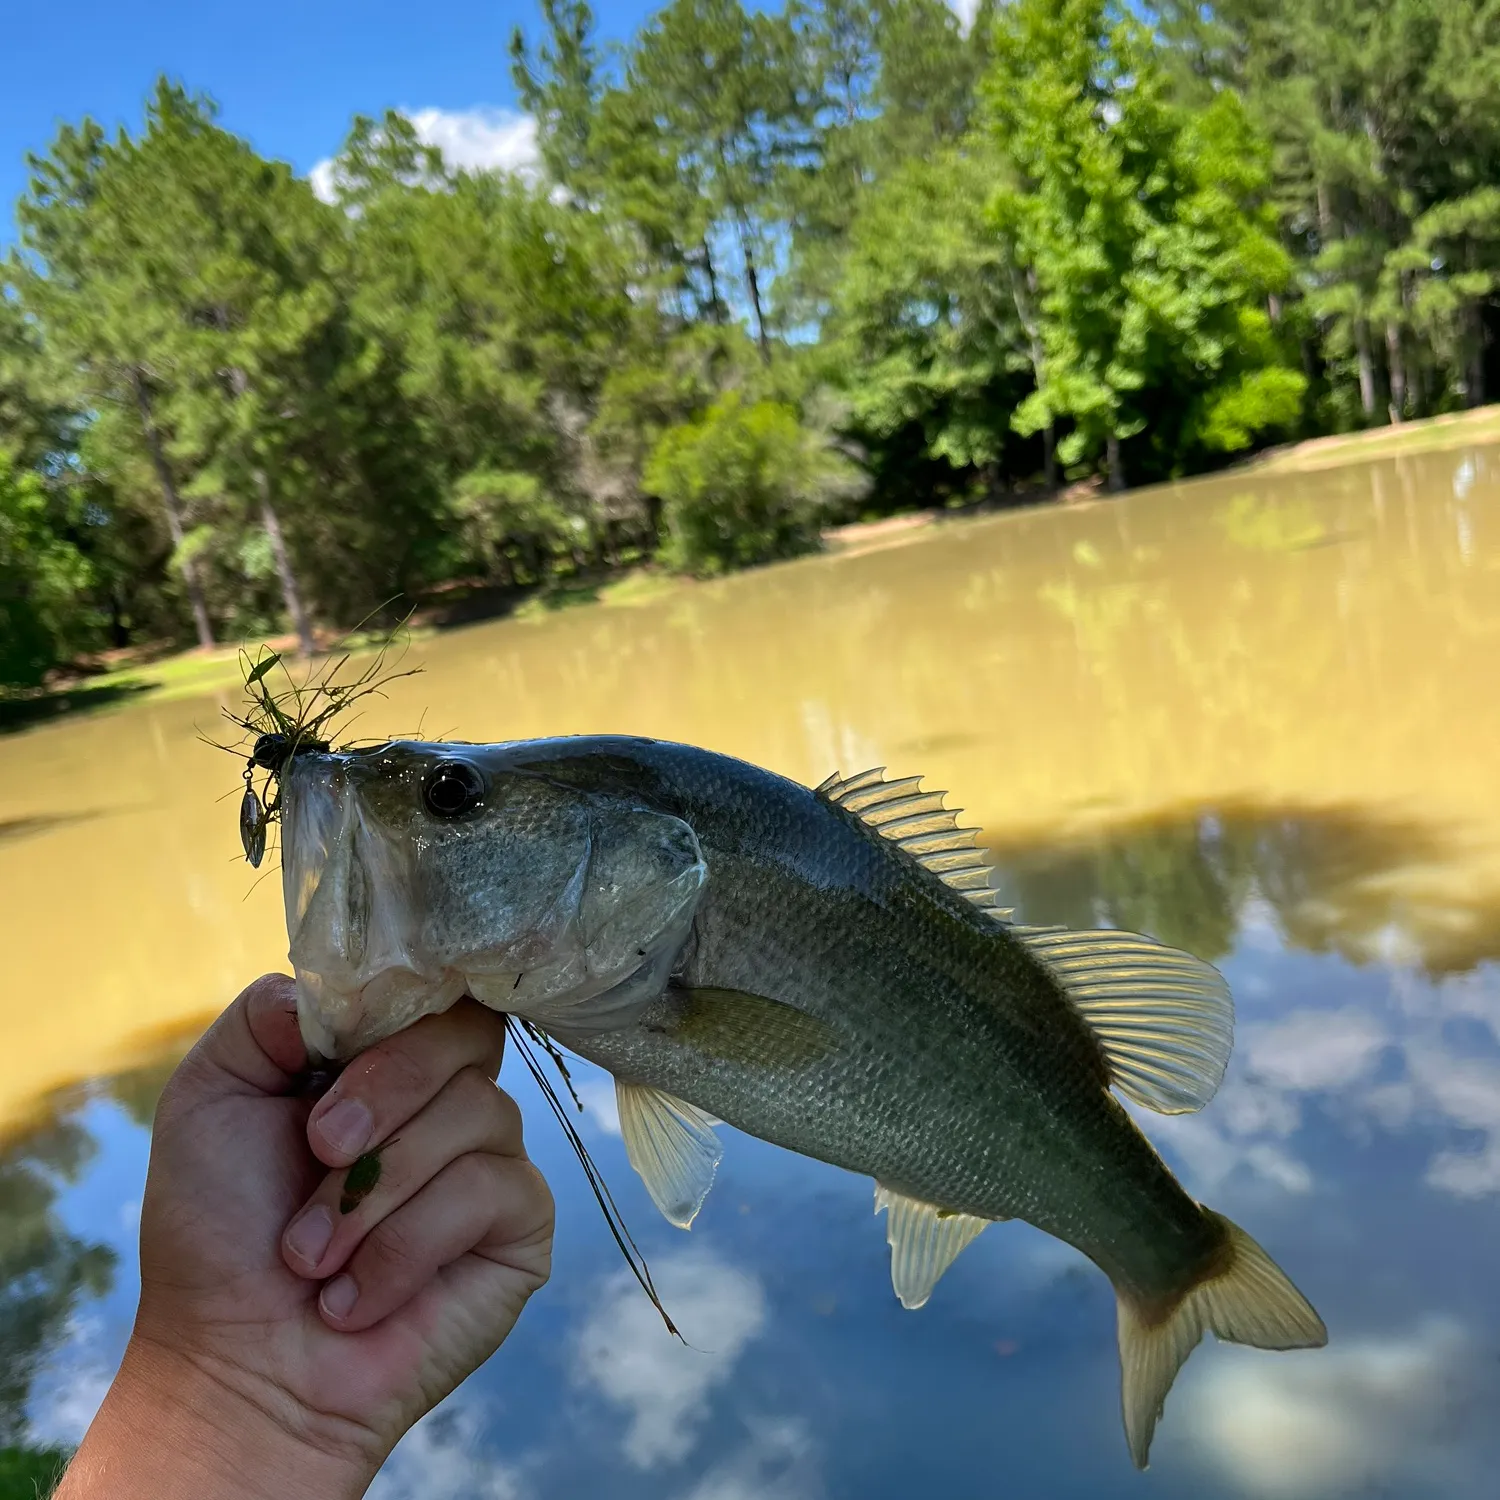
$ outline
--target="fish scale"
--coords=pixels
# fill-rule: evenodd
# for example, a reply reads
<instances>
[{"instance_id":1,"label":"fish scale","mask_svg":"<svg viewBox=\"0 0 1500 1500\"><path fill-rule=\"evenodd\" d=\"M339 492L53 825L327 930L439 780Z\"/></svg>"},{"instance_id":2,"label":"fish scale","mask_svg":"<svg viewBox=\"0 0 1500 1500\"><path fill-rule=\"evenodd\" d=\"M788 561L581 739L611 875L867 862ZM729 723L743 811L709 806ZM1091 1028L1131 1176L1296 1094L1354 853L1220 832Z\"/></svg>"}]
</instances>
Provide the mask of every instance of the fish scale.
<instances>
[{"instance_id":1,"label":"fish scale","mask_svg":"<svg viewBox=\"0 0 1500 1500\"><path fill-rule=\"evenodd\" d=\"M1131 1455L1141 1466L1174 1373L1204 1332L1265 1347L1308 1347L1327 1338L1318 1316L1253 1239L1185 1193L1113 1092L1167 1113L1198 1108L1212 1096L1226 1066L1233 1024L1227 987L1210 966L1136 934L1025 928L1002 920L977 838L919 780L870 771L811 790L760 768L690 746L607 735L490 746L396 742L362 751L298 754L287 771L285 887L301 1018L309 1046L347 1055L463 993L524 1018L615 1075L627 1150L656 1202L673 1222L688 1227L709 1189L720 1152L708 1116L778 1145L873 1178L892 1250L892 1283L905 1306L920 1306L955 1255L990 1221L1019 1217L1081 1250L1111 1278L1118 1297L1124 1416ZM364 890L390 930L376 935L385 970L362 966L344 891ZM472 802L449 806L458 785L473 789Z\"/></svg>"}]
</instances>

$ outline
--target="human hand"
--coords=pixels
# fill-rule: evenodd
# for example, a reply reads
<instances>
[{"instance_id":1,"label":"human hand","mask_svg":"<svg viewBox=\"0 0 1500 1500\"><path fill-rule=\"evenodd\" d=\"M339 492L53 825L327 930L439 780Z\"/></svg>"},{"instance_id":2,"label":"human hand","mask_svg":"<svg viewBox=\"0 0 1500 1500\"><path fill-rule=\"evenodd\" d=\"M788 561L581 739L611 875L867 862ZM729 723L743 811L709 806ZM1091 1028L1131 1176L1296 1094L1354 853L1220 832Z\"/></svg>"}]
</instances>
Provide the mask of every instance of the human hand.
<instances>
[{"instance_id":1,"label":"human hand","mask_svg":"<svg viewBox=\"0 0 1500 1500\"><path fill-rule=\"evenodd\" d=\"M360 1054L316 1103L296 1090L309 1061L298 1031L292 980L270 975L248 987L174 1072L158 1108L142 1217L140 1310L121 1371L58 1494L134 1496L122 1477L140 1469L143 1495L173 1496L176 1454L199 1466L179 1491L201 1496L360 1496L399 1437L499 1347L529 1296L548 1278L552 1235L551 1194L523 1151L519 1111L494 1084L505 1036L502 1018L468 1000Z\"/></svg>"}]
</instances>

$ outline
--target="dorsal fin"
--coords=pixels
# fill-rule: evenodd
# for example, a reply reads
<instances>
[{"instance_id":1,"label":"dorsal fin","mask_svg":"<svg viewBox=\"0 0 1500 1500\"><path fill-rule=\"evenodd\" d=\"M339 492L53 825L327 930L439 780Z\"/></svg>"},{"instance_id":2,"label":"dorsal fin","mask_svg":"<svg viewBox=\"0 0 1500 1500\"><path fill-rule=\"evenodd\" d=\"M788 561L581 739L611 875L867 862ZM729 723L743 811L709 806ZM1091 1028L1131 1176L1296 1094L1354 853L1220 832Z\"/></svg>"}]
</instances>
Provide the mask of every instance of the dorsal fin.
<instances>
[{"instance_id":1,"label":"dorsal fin","mask_svg":"<svg viewBox=\"0 0 1500 1500\"><path fill-rule=\"evenodd\" d=\"M1095 1033L1105 1053L1113 1084L1131 1100L1162 1113L1186 1113L1200 1108L1212 1098L1225 1072L1233 1040L1233 1002L1226 982L1215 968L1191 955L1134 932L1013 926L1009 930L1042 961Z\"/></svg>"},{"instance_id":2,"label":"dorsal fin","mask_svg":"<svg viewBox=\"0 0 1500 1500\"><path fill-rule=\"evenodd\" d=\"M887 780L882 766L845 778L836 773L817 786L814 793L830 804L842 808L914 857L921 865L981 909L1001 918L1006 914L997 909L998 893L992 885L993 866L977 844L980 830L958 826L958 810L944 807L945 791L920 791L921 776Z\"/></svg>"}]
</instances>

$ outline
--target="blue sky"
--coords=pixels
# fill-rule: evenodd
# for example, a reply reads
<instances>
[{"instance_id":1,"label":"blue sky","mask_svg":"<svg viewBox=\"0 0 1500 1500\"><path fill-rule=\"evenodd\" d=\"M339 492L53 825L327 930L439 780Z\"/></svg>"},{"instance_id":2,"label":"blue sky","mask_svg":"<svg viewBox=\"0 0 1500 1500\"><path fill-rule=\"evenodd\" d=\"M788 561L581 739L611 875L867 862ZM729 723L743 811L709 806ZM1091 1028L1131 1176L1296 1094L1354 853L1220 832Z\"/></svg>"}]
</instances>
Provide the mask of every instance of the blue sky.
<instances>
[{"instance_id":1,"label":"blue sky","mask_svg":"<svg viewBox=\"0 0 1500 1500\"><path fill-rule=\"evenodd\" d=\"M530 152L530 130L516 115L507 45L517 22L534 38L540 29L537 0L447 0L442 5L375 0L265 0L253 5L229 5L220 0L149 0L131 7L100 0L72 0L63 29L37 0L6 0L0 7L7 66L0 98L0 245L13 238L13 208L26 183L25 153L45 149L59 125L92 116L109 128L138 125L144 100L161 72L218 100L223 125L249 139L262 154L286 160L305 173L337 152L353 115L401 107L459 166L510 166L522 164ZM593 0L602 37L626 38L665 0ZM961 17L972 15L975 0L949 0Z\"/></svg>"},{"instance_id":2,"label":"blue sky","mask_svg":"<svg viewBox=\"0 0 1500 1500\"><path fill-rule=\"evenodd\" d=\"M304 172L337 151L353 113L376 113L388 106L424 112L434 134L507 164L526 142L500 112L515 107L507 50L512 27L518 22L535 36L540 12L533 0L449 0L438 6L375 0L260 0L256 5L229 5L213 0L148 0L139 5L73 0L64 26L36 0L0 4L7 62L5 84L0 90L0 240L13 236L12 207L26 184L24 153L45 148L59 124L91 115L109 127L138 124L143 101L161 72L217 98L226 127L249 138L263 154L285 159ZM645 0L595 0L603 34L626 37L656 5Z\"/></svg>"}]
</instances>

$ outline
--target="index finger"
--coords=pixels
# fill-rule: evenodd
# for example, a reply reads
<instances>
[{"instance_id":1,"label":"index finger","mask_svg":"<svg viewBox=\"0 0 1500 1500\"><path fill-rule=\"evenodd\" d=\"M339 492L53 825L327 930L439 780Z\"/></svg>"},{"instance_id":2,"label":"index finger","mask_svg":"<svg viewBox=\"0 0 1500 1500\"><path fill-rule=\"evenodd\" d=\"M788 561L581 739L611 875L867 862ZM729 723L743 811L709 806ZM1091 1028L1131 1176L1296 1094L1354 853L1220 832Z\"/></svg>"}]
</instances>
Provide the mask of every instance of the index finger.
<instances>
[{"instance_id":1,"label":"index finger","mask_svg":"<svg viewBox=\"0 0 1500 1500\"><path fill-rule=\"evenodd\" d=\"M442 1014L428 1016L365 1051L348 1064L313 1109L308 1122L308 1143L318 1159L330 1166L347 1165L372 1146L382 1142L425 1107L456 1074L467 1068L481 1068L492 1080L498 1073L505 1046L505 1018L470 999L464 999Z\"/></svg>"}]
</instances>

